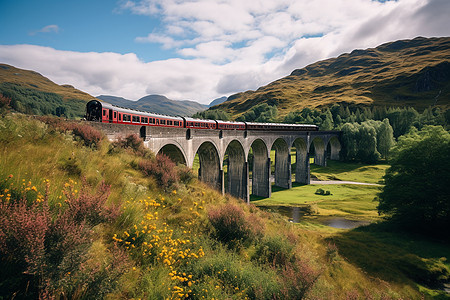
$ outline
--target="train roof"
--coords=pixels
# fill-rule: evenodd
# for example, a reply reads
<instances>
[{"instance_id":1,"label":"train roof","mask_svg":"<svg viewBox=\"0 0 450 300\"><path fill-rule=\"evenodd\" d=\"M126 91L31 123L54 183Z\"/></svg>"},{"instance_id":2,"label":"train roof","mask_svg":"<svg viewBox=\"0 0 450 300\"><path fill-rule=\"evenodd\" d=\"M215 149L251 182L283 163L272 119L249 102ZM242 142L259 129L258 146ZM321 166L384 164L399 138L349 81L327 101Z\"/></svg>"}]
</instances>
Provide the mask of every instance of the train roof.
<instances>
[{"instance_id":1,"label":"train roof","mask_svg":"<svg viewBox=\"0 0 450 300\"><path fill-rule=\"evenodd\" d=\"M294 127L300 126L313 127L317 127L317 125L309 124L297 124L279 123L268 123L250 122L245 122L246 124L253 125L259 125L276 126L296 126Z\"/></svg>"},{"instance_id":2,"label":"train roof","mask_svg":"<svg viewBox=\"0 0 450 300\"><path fill-rule=\"evenodd\" d=\"M234 124L241 125L245 125L245 122L240 122L228 121L218 120L216 121L222 124L231 124L229 125Z\"/></svg>"},{"instance_id":3,"label":"train roof","mask_svg":"<svg viewBox=\"0 0 450 300\"><path fill-rule=\"evenodd\" d=\"M215 120L205 119L200 119L188 117L183 117L186 121L191 122L202 122L211 123L215 123Z\"/></svg>"},{"instance_id":4,"label":"train roof","mask_svg":"<svg viewBox=\"0 0 450 300\"><path fill-rule=\"evenodd\" d=\"M142 114L146 116L160 118L167 118L174 119L182 121L183 119L182 117L165 115L152 112L143 111L129 108L122 107L115 105L102 101L94 100L90 100L93 101L97 101L101 103L102 107L109 109L114 109L118 111L118 112L127 113L131 113L136 112Z\"/></svg>"}]
</instances>

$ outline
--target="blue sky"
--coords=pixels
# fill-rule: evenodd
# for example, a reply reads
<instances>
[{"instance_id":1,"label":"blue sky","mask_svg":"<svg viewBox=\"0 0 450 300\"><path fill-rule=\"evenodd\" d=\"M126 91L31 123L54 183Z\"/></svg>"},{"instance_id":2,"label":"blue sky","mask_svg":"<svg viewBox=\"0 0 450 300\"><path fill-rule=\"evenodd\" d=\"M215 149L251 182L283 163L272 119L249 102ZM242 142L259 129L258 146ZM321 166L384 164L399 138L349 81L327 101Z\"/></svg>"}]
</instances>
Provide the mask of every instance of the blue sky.
<instances>
[{"instance_id":1,"label":"blue sky","mask_svg":"<svg viewBox=\"0 0 450 300\"><path fill-rule=\"evenodd\" d=\"M384 42L421 36L450 36L450 0L408 0L386 1L356 0L132 0L109 1L0 0L0 62L36 71L59 84L70 84L93 95L108 94L136 100L148 94L161 94L173 99L187 99L207 103L216 98L259 87L288 74L313 62L357 49L375 47Z\"/></svg>"},{"instance_id":2,"label":"blue sky","mask_svg":"<svg viewBox=\"0 0 450 300\"><path fill-rule=\"evenodd\" d=\"M142 60L147 61L166 59L172 57L176 53L161 48L158 44L142 43L135 42L135 36L145 35L159 26L160 22L157 17L137 15L120 9L119 2L104 0L88 1L84 0L70 1L47 0L43 1L23 0L0 0L0 11L2 12L0 22L0 43L5 44L29 44L52 47L56 49L85 52L115 52L123 54L133 52L137 54ZM58 27L51 27L45 30L48 25L55 25Z\"/></svg>"}]
</instances>

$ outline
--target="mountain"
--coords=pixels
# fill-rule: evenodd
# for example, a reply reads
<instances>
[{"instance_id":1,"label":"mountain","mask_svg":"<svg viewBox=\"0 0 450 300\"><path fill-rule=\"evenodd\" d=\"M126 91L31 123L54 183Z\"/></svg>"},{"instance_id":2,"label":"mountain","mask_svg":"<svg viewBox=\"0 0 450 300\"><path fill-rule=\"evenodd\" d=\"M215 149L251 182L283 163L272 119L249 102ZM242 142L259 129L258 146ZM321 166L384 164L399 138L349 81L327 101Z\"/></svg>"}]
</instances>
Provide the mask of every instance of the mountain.
<instances>
[{"instance_id":1,"label":"mountain","mask_svg":"<svg viewBox=\"0 0 450 300\"><path fill-rule=\"evenodd\" d=\"M161 114L177 116L176 115L186 116L190 116L197 112L207 109L207 106L194 101L185 100L181 101L171 100L164 96L160 95L149 95L142 98L137 101L133 101L118 97L112 96L102 95L97 97L97 98L109 103L119 106L145 111L153 112Z\"/></svg>"},{"instance_id":2,"label":"mountain","mask_svg":"<svg viewBox=\"0 0 450 300\"><path fill-rule=\"evenodd\" d=\"M11 99L11 106L17 111L30 114L43 115L50 114L72 118L79 118L84 116L86 102L95 98L88 94L77 89L70 85L59 85L38 73L33 71L20 69L6 64L0 64L0 93Z\"/></svg>"},{"instance_id":3,"label":"mountain","mask_svg":"<svg viewBox=\"0 0 450 300\"><path fill-rule=\"evenodd\" d=\"M339 56L314 63L303 68L294 70L290 75L275 81L254 91L247 91L230 96L227 101L213 108L227 111L236 117L246 112L256 105L266 103L271 106L276 105L280 116L285 115L291 111L300 110L306 107L314 108L331 106L336 103L345 103L350 105L373 106L412 106L420 110L430 106L437 105L446 108L450 108L450 37L436 38L427 38L420 37L410 40L401 40L384 44L375 48L363 50L356 50Z\"/></svg>"},{"instance_id":4,"label":"mountain","mask_svg":"<svg viewBox=\"0 0 450 300\"><path fill-rule=\"evenodd\" d=\"M17 111L24 113L38 115L51 115L64 116L70 118L82 118L85 113L85 108L86 102L96 98L69 85L58 85L35 71L21 69L5 64L0 64L0 93L11 99L11 106ZM100 96L98 99L120 106L147 111L170 115L180 115L189 116L197 112L207 109L207 106L198 103L193 101L175 101L159 95L150 95L135 101L131 101L123 98L111 96Z\"/></svg>"},{"instance_id":5,"label":"mountain","mask_svg":"<svg viewBox=\"0 0 450 300\"><path fill-rule=\"evenodd\" d=\"M226 101L227 101L228 98L224 96L219 98L218 98L212 101L208 106L208 107L212 107L213 106L218 105Z\"/></svg>"}]
</instances>

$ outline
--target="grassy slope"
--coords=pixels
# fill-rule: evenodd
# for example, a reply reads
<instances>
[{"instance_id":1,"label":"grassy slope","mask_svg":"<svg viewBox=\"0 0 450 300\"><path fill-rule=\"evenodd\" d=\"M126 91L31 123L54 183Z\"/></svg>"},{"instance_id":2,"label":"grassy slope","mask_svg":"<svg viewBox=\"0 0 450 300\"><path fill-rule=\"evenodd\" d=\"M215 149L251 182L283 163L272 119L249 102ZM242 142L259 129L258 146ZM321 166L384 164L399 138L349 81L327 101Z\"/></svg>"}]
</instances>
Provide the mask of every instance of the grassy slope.
<instances>
[{"instance_id":1,"label":"grassy slope","mask_svg":"<svg viewBox=\"0 0 450 300\"><path fill-rule=\"evenodd\" d=\"M450 104L450 78L449 73L450 47L450 38L419 38L385 44L373 49L358 50L332 58L314 63L300 70L293 71L291 75L280 79L260 88L255 91L249 91L230 96L229 100L213 108L228 111L236 117L260 103L267 103L271 105L277 105L280 117L291 111L300 110L305 107L318 107L329 106L335 103L344 103L362 105L395 106L412 106L418 109L423 109L434 104L438 94L437 104L448 108Z\"/></svg>"},{"instance_id":2,"label":"grassy slope","mask_svg":"<svg viewBox=\"0 0 450 300\"><path fill-rule=\"evenodd\" d=\"M273 282L274 275L270 269L259 265L249 259L255 252L255 245L246 246L237 252L228 250L216 242L209 233L206 211L229 202L239 204L248 214L252 212L265 222L266 236L283 234L295 240L295 252L300 253L303 260L321 270L321 277L309 294L310 298L346 298L358 294L363 297L369 293L377 299L382 297L401 298L419 298L416 285L410 279L389 282L376 279L370 269L363 267L358 260L349 257L346 245L356 242L351 238L345 239L347 231L339 231L343 236L332 235L346 259L342 259L324 239L331 236L327 231L306 228L285 222L283 218L248 207L229 197L224 197L195 180L192 184L177 186L176 193L160 191L152 179L146 177L134 167L138 158L125 150L108 154L109 142L103 142L98 150L82 146L69 134L62 134L51 130L45 125L28 117L9 115L0 119L0 178L7 178L11 173L14 185L21 185L23 180L30 181L41 191L45 190L44 178L50 181L50 203L53 208L60 202L64 185L71 179L76 181L75 188L80 189L80 174L86 178L88 183L94 186L103 180L112 185L110 201L122 204L123 214L119 221L111 227L96 228L98 238L90 250L93 262L102 261L107 255L113 233L123 238L125 230L132 233L134 224L138 224L144 216L143 202L154 200L162 206L157 208L160 218L157 225L173 231L178 235L193 242L191 248L204 247L205 257L192 261L192 268L181 269L195 275L196 282L189 288L199 294L192 298L210 297L240 299L248 295L251 286ZM111 299L170 297L175 284L188 287L171 278L168 267L160 263L148 264L137 250L129 251L133 266L118 279L118 288L109 295ZM201 209L194 203L204 203Z\"/></svg>"},{"instance_id":3,"label":"grassy slope","mask_svg":"<svg viewBox=\"0 0 450 300\"><path fill-rule=\"evenodd\" d=\"M399 286L403 293L411 293L410 289L412 282L420 283L416 287L428 296L440 299L447 299L444 293L424 287L428 276L438 276L443 268L450 268L450 245L437 239L425 237L396 230L393 226L383 222L376 210L377 203L374 198L381 188L376 186L346 185L296 185L289 190L274 188L271 199L262 199L251 202L256 205L273 206L298 206L311 205L316 214L309 216L305 216L297 226L310 232L319 233L325 239L321 242L330 242L337 246L339 254L352 264L359 267L368 274ZM374 183L380 182L388 165L383 164L373 165L363 165L356 163L347 163L328 161L328 167L323 167L311 164L311 173L321 180L344 180ZM344 217L348 219L358 220L379 221L368 226L350 230L336 229L322 225L322 221L331 217ZM313 194L319 188L330 190L333 195L327 196Z\"/></svg>"},{"instance_id":4,"label":"grassy slope","mask_svg":"<svg viewBox=\"0 0 450 300\"><path fill-rule=\"evenodd\" d=\"M53 93L57 94L62 96L64 100L74 99L78 99L82 100L87 101L94 99L94 97L86 93L76 89L72 86L68 85L58 85L53 82L47 78L36 72L28 70L19 69L9 65L4 64L0 64L0 83L11 83L25 88L34 89L44 92Z\"/></svg>"},{"instance_id":5,"label":"grassy slope","mask_svg":"<svg viewBox=\"0 0 450 300\"><path fill-rule=\"evenodd\" d=\"M368 165L364 165L360 163L345 163L338 161L327 160L327 167L323 167L313 164L311 166L311 174L319 180L331 180L350 181L368 183L379 183L382 179L382 175L384 177L385 171L390 165L384 164Z\"/></svg>"}]
</instances>

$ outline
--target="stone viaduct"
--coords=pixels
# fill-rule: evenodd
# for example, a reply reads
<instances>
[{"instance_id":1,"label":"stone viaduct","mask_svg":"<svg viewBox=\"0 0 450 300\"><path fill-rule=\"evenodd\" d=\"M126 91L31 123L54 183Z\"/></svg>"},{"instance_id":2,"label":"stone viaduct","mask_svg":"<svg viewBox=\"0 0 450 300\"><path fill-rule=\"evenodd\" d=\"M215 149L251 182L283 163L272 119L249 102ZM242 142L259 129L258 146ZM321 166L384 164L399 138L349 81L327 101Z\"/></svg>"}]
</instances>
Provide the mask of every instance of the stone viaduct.
<instances>
[{"instance_id":1,"label":"stone viaduct","mask_svg":"<svg viewBox=\"0 0 450 300\"><path fill-rule=\"evenodd\" d=\"M314 152L315 163L324 167L328 157L333 160L338 160L341 147L339 141L340 131L312 131L308 132L294 131L282 131L206 130L142 126L96 123L89 125L94 125L106 133L109 139L113 140L132 133L137 134L143 139L146 146L156 154L163 153L169 156L173 161L193 167L195 156L199 157L199 178L213 187L249 202L250 194L263 197L271 197L271 182L282 188L291 188L293 173L295 183L310 184L310 153ZM271 169L270 151L275 149L275 166L273 175ZM291 151L295 147L295 170L291 169Z\"/></svg>"}]
</instances>

